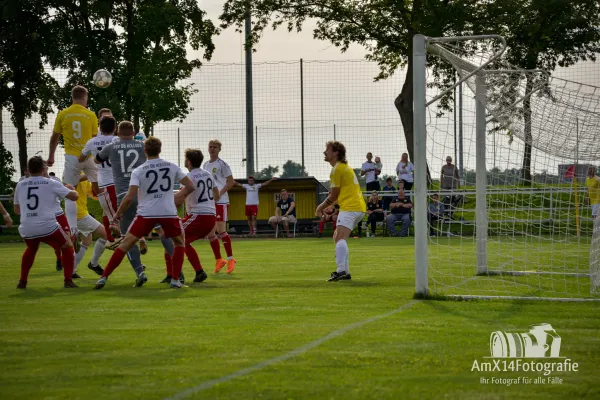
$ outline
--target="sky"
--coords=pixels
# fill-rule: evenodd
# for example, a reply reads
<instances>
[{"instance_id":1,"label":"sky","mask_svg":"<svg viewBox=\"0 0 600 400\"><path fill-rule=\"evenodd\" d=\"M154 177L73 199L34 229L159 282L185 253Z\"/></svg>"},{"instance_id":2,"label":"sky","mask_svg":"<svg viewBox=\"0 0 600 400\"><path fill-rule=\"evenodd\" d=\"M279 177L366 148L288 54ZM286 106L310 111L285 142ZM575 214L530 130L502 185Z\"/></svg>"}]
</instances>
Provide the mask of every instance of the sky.
<instances>
[{"instance_id":1,"label":"sky","mask_svg":"<svg viewBox=\"0 0 600 400\"><path fill-rule=\"evenodd\" d=\"M393 103L405 80L404 71L399 70L386 81L372 82L379 69L376 64L364 60L365 50L354 44L345 54L329 43L312 39L313 21L308 21L302 33L288 32L284 27L274 31L266 29L253 54L254 117L256 148L256 169L260 170L270 165L281 167L288 160L302 162L300 59L303 59L304 150L305 165L309 174L327 181L330 167L321 157L325 142L334 138L346 144L351 167L360 168L368 151L382 158L383 174L393 175L401 154L407 151L401 123ZM245 89L243 35L230 27L214 39L216 48L212 58L185 83L195 83L198 92L190 100L193 110L183 123L172 121L155 126L155 135L163 139L163 157L182 165L182 152L187 147L198 147L205 151L209 139L218 138L223 142L222 158L231 164L235 178L246 178ZM453 115L437 117L430 117L430 152L427 160L434 171L438 171L446 155L455 155ZM518 168L522 151L518 143L508 145L506 137L497 137L488 148L488 168ZM600 70L596 64L584 63L554 73L558 76L600 86ZM29 154L47 154L47 144L54 118L51 114L48 127L40 131L37 117L27 122L27 126L32 134L29 140ZM465 168L474 168L474 120L471 104L465 100ZM3 123L5 143L17 160L17 142L8 112L3 110ZM201 6L216 24L224 2L216 0L200 0ZM534 170L555 172L558 161L542 155L534 155ZM189 57L201 57L203 53L190 50ZM61 163L57 161L56 174L61 175ZM63 157L59 149L57 159Z\"/></svg>"}]
</instances>

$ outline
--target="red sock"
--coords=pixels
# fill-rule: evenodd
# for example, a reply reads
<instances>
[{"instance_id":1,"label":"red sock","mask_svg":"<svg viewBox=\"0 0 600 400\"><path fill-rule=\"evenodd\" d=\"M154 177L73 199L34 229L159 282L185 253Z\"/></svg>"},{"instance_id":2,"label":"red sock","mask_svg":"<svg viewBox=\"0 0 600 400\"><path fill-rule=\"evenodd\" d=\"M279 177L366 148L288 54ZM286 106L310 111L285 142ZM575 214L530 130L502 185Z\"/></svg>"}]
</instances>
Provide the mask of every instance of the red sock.
<instances>
[{"instance_id":1,"label":"red sock","mask_svg":"<svg viewBox=\"0 0 600 400\"><path fill-rule=\"evenodd\" d=\"M334 232L336 229L337 224L334 220L334 222L332 222Z\"/></svg>"},{"instance_id":2,"label":"red sock","mask_svg":"<svg viewBox=\"0 0 600 400\"><path fill-rule=\"evenodd\" d=\"M233 256L232 252L232 248L231 241L230 237L226 231L225 233L221 234L221 239L227 255L228 257L232 257Z\"/></svg>"},{"instance_id":3,"label":"red sock","mask_svg":"<svg viewBox=\"0 0 600 400\"><path fill-rule=\"evenodd\" d=\"M27 247L22 257L21 270L20 280L26 282L27 282L28 275L31 268L35 259L35 256L37 252L37 248L33 248Z\"/></svg>"},{"instance_id":4,"label":"red sock","mask_svg":"<svg viewBox=\"0 0 600 400\"><path fill-rule=\"evenodd\" d=\"M325 223L326 222L322 219L319 224L319 233L322 233L324 229Z\"/></svg>"},{"instance_id":5,"label":"red sock","mask_svg":"<svg viewBox=\"0 0 600 400\"><path fill-rule=\"evenodd\" d=\"M216 260L221 259L222 257L220 249L220 244L217 236L214 236L214 237L210 239L210 245L213 251Z\"/></svg>"},{"instance_id":6,"label":"red sock","mask_svg":"<svg viewBox=\"0 0 600 400\"><path fill-rule=\"evenodd\" d=\"M172 267L173 272L172 275L172 279L177 280L179 279L182 270L185 252L184 247L180 246L175 246L172 261L173 266Z\"/></svg>"},{"instance_id":7,"label":"red sock","mask_svg":"<svg viewBox=\"0 0 600 400\"><path fill-rule=\"evenodd\" d=\"M107 240L110 242L114 242L115 239L114 238L111 233L110 226L110 224L108 216L104 216L106 215L102 216L102 222L106 232Z\"/></svg>"},{"instance_id":8,"label":"red sock","mask_svg":"<svg viewBox=\"0 0 600 400\"><path fill-rule=\"evenodd\" d=\"M124 251L119 248L117 248L114 252L104 270L102 277L107 278L108 278L113 271L119 266L126 254Z\"/></svg>"},{"instance_id":9,"label":"red sock","mask_svg":"<svg viewBox=\"0 0 600 400\"><path fill-rule=\"evenodd\" d=\"M62 253L62 262L64 277L64 281L71 281L73 273L74 267L74 258L75 260L74 250L71 246L67 248L62 248L61 255Z\"/></svg>"},{"instance_id":10,"label":"red sock","mask_svg":"<svg viewBox=\"0 0 600 400\"><path fill-rule=\"evenodd\" d=\"M168 252L164 252L164 258L166 266L166 272L168 276L172 276L172 259Z\"/></svg>"},{"instance_id":11,"label":"red sock","mask_svg":"<svg viewBox=\"0 0 600 400\"><path fill-rule=\"evenodd\" d=\"M189 244L185 246L185 255L187 256L188 260L196 272L203 269L197 253L190 243Z\"/></svg>"},{"instance_id":12,"label":"red sock","mask_svg":"<svg viewBox=\"0 0 600 400\"><path fill-rule=\"evenodd\" d=\"M54 249L55 254L57 261L61 261L61 250L59 249Z\"/></svg>"}]
</instances>

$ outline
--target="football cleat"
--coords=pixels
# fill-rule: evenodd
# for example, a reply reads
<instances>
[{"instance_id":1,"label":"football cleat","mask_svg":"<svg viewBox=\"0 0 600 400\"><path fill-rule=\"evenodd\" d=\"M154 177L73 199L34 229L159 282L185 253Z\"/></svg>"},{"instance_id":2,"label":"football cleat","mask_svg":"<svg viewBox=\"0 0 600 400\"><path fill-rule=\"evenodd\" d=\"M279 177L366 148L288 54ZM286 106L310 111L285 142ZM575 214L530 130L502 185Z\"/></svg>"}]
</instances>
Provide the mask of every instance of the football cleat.
<instances>
[{"instance_id":1,"label":"football cleat","mask_svg":"<svg viewBox=\"0 0 600 400\"><path fill-rule=\"evenodd\" d=\"M216 261L216 265L215 268L214 273L219 273L220 270L226 265L227 265L227 261L223 259L219 259Z\"/></svg>"},{"instance_id":2,"label":"football cleat","mask_svg":"<svg viewBox=\"0 0 600 400\"><path fill-rule=\"evenodd\" d=\"M17 289L25 289L27 285L27 282L25 281L19 280L17 287Z\"/></svg>"},{"instance_id":3,"label":"football cleat","mask_svg":"<svg viewBox=\"0 0 600 400\"><path fill-rule=\"evenodd\" d=\"M183 270L180 274L179 280L182 285L186 282L185 281Z\"/></svg>"},{"instance_id":4,"label":"football cleat","mask_svg":"<svg viewBox=\"0 0 600 400\"><path fill-rule=\"evenodd\" d=\"M201 269L201 270L196 271L196 275L194 280L192 281L195 282L200 283L207 279L207 275L205 271Z\"/></svg>"},{"instance_id":5,"label":"football cleat","mask_svg":"<svg viewBox=\"0 0 600 400\"><path fill-rule=\"evenodd\" d=\"M233 258L229 260L227 260L227 268L226 273L229 274L233 272L236 266L236 260Z\"/></svg>"},{"instance_id":6,"label":"football cleat","mask_svg":"<svg viewBox=\"0 0 600 400\"><path fill-rule=\"evenodd\" d=\"M326 281L330 282L332 281L347 280L351 280L351 275L347 273L344 271L337 273L339 272L334 271L333 273L332 271L330 278Z\"/></svg>"},{"instance_id":7,"label":"football cleat","mask_svg":"<svg viewBox=\"0 0 600 400\"><path fill-rule=\"evenodd\" d=\"M94 289L99 290L97 289L102 289L105 285L107 281L107 278L105 277L101 277L96 283L94 287Z\"/></svg>"},{"instance_id":8,"label":"football cleat","mask_svg":"<svg viewBox=\"0 0 600 400\"><path fill-rule=\"evenodd\" d=\"M63 267L62 266L61 260L59 259L57 260L56 261L56 271L62 271Z\"/></svg>"},{"instance_id":9,"label":"football cleat","mask_svg":"<svg viewBox=\"0 0 600 400\"><path fill-rule=\"evenodd\" d=\"M89 262L87 267L98 275L100 276L102 275L104 271L102 267L100 265L92 266L91 262Z\"/></svg>"},{"instance_id":10,"label":"football cleat","mask_svg":"<svg viewBox=\"0 0 600 400\"><path fill-rule=\"evenodd\" d=\"M78 288L78 286L71 280L65 280L64 283L64 288Z\"/></svg>"},{"instance_id":11,"label":"football cleat","mask_svg":"<svg viewBox=\"0 0 600 400\"><path fill-rule=\"evenodd\" d=\"M141 256L147 254L148 250L148 246L145 240L140 240L138 244Z\"/></svg>"},{"instance_id":12,"label":"football cleat","mask_svg":"<svg viewBox=\"0 0 600 400\"><path fill-rule=\"evenodd\" d=\"M183 284L178 280L171 280L170 287L171 288L175 289L179 289L183 287Z\"/></svg>"},{"instance_id":13,"label":"football cleat","mask_svg":"<svg viewBox=\"0 0 600 400\"><path fill-rule=\"evenodd\" d=\"M119 246L123 239L123 237L121 237L112 242L107 242L106 247L108 249L113 251Z\"/></svg>"},{"instance_id":14,"label":"football cleat","mask_svg":"<svg viewBox=\"0 0 600 400\"><path fill-rule=\"evenodd\" d=\"M162 281L159 282L161 283L170 283L172 279L171 275L167 275Z\"/></svg>"},{"instance_id":15,"label":"football cleat","mask_svg":"<svg viewBox=\"0 0 600 400\"><path fill-rule=\"evenodd\" d=\"M137 278L135 283L134 286L135 287L139 287L143 286L143 284L147 282L147 277L145 273L143 271Z\"/></svg>"},{"instance_id":16,"label":"football cleat","mask_svg":"<svg viewBox=\"0 0 600 400\"><path fill-rule=\"evenodd\" d=\"M75 271L72 275L72 279L81 279L82 277L76 272Z\"/></svg>"}]
</instances>

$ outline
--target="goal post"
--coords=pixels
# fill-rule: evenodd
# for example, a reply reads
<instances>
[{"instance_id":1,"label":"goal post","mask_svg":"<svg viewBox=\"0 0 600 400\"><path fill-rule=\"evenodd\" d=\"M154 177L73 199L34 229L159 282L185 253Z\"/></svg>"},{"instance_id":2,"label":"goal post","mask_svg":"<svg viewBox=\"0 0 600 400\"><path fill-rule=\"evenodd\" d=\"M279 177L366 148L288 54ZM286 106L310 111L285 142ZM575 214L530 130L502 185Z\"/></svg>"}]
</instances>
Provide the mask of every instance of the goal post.
<instances>
[{"instance_id":1,"label":"goal post","mask_svg":"<svg viewBox=\"0 0 600 400\"><path fill-rule=\"evenodd\" d=\"M506 298L572 300L600 300L598 284L599 269L597 224L585 208L581 225L579 218L582 185L566 185L559 169L570 163L591 163L600 160L600 148L595 139L600 133L600 88L552 78L546 71L517 69L501 58L508 44L499 35L435 38L416 35L413 39L413 78L414 142L415 291L417 297ZM467 142L459 159L465 159L465 176L460 177L466 186L446 188L435 182L430 187L426 175L427 167L433 171L442 169L446 156L457 153L456 138L451 140L457 121L450 121L453 114L464 116L458 122ZM437 57L452 66L459 77L452 86L437 89L430 79L435 76L428 67L428 57ZM441 196L443 214L430 219L429 209L433 193ZM467 86L463 98L447 100L461 84ZM461 108L457 114L451 111L457 105ZM577 129L577 135L570 135L571 129Z\"/></svg>"}]
</instances>

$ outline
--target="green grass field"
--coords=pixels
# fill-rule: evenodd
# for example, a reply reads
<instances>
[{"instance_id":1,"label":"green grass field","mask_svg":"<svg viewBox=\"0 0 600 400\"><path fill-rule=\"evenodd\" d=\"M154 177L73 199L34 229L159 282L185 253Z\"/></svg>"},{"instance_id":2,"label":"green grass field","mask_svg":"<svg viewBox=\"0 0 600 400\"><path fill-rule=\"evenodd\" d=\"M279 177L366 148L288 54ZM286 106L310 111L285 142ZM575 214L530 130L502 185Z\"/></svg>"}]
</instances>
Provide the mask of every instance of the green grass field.
<instances>
[{"instance_id":1,"label":"green grass field","mask_svg":"<svg viewBox=\"0 0 600 400\"><path fill-rule=\"evenodd\" d=\"M209 274L208 281L177 291L157 283L165 276L160 244L154 240L145 259L149 281L143 288L133 288L134 275L127 263L122 264L102 291L91 290L96 277L84 266L79 289L62 290L62 274L54 270L54 253L47 247L41 248L25 291L16 290L23 244L1 244L0 283L0 360L4 371L0 377L0 399L144 399L183 398L202 399L406 399L410 398L497 399L549 399L600 398L600 303L570 303L494 301L414 301L414 248L412 239L373 238L350 241L352 281L325 283L335 264L331 239L234 240L233 247L239 265L232 276ZM562 378L562 384L494 384L491 378L544 377L541 372L471 372L474 360L489 361L489 337L493 331L527 332L530 324L550 322L562 339L561 355L578 363L578 372L554 372L549 376ZM207 242L195 244L206 269L212 272L213 257ZM455 262L456 252L447 252L447 263ZM187 263L184 270L191 279L192 270ZM482 377L490 380L488 384L479 383Z\"/></svg>"}]
</instances>

